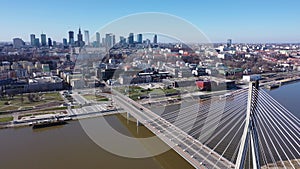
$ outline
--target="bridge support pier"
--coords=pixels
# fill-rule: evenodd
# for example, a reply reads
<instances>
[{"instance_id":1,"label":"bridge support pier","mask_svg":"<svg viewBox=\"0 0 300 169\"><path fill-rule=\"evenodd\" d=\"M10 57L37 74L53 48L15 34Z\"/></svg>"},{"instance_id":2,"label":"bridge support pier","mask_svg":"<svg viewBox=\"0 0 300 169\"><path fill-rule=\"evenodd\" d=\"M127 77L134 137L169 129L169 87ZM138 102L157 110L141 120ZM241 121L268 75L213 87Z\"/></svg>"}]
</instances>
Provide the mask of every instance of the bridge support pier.
<instances>
[{"instance_id":1,"label":"bridge support pier","mask_svg":"<svg viewBox=\"0 0 300 169\"><path fill-rule=\"evenodd\" d=\"M126 114L127 120L130 118L130 113L127 112Z\"/></svg>"},{"instance_id":2,"label":"bridge support pier","mask_svg":"<svg viewBox=\"0 0 300 169\"><path fill-rule=\"evenodd\" d=\"M140 126L140 122L136 119L136 125L137 127Z\"/></svg>"}]
</instances>

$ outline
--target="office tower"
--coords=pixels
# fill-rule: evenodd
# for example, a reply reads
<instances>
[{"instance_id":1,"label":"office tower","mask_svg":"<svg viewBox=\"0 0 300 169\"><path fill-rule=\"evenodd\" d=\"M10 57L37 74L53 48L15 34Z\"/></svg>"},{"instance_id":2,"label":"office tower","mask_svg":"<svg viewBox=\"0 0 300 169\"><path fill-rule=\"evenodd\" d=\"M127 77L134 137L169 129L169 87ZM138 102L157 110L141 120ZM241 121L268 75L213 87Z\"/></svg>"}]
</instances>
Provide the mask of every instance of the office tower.
<instances>
[{"instance_id":1,"label":"office tower","mask_svg":"<svg viewBox=\"0 0 300 169\"><path fill-rule=\"evenodd\" d=\"M153 42L155 44L157 44L158 43L157 36L158 35L154 35Z\"/></svg>"},{"instance_id":2,"label":"office tower","mask_svg":"<svg viewBox=\"0 0 300 169\"><path fill-rule=\"evenodd\" d=\"M67 39L65 38L63 38L63 46L66 46L64 47L68 46Z\"/></svg>"},{"instance_id":3,"label":"office tower","mask_svg":"<svg viewBox=\"0 0 300 169\"><path fill-rule=\"evenodd\" d=\"M70 45L74 45L74 32L72 31L67 32L69 33L69 43Z\"/></svg>"},{"instance_id":4,"label":"office tower","mask_svg":"<svg viewBox=\"0 0 300 169\"><path fill-rule=\"evenodd\" d=\"M102 38L102 46L105 46L106 45L106 41L105 38L106 37Z\"/></svg>"},{"instance_id":5,"label":"office tower","mask_svg":"<svg viewBox=\"0 0 300 169\"><path fill-rule=\"evenodd\" d=\"M20 38L14 38L13 41L13 47L16 48L20 48L24 46L25 44L25 42Z\"/></svg>"},{"instance_id":6,"label":"office tower","mask_svg":"<svg viewBox=\"0 0 300 169\"><path fill-rule=\"evenodd\" d=\"M36 47L40 47L40 43L39 38L35 38L34 45Z\"/></svg>"},{"instance_id":7,"label":"office tower","mask_svg":"<svg viewBox=\"0 0 300 169\"><path fill-rule=\"evenodd\" d=\"M125 44L126 42L126 38L122 36L120 36L120 44Z\"/></svg>"},{"instance_id":8,"label":"office tower","mask_svg":"<svg viewBox=\"0 0 300 169\"><path fill-rule=\"evenodd\" d=\"M134 34L132 33L130 33L128 39L128 43L130 44L134 44Z\"/></svg>"},{"instance_id":9,"label":"office tower","mask_svg":"<svg viewBox=\"0 0 300 169\"><path fill-rule=\"evenodd\" d=\"M53 41L53 47L56 47L57 46L57 42L55 41Z\"/></svg>"},{"instance_id":10,"label":"office tower","mask_svg":"<svg viewBox=\"0 0 300 169\"><path fill-rule=\"evenodd\" d=\"M86 30L84 32L85 43L86 45L90 45L90 41L89 32L90 31Z\"/></svg>"},{"instance_id":11,"label":"office tower","mask_svg":"<svg viewBox=\"0 0 300 169\"><path fill-rule=\"evenodd\" d=\"M52 42L51 38L48 38L48 45L49 47L53 46L52 43Z\"/></svg>"},{"instance_id":12,"label":"office tower","mask_svg":"<svg viewBox=\"0 0 300 169\"><path fill-rule=\"evenodd\" d=\"M108 49L109 48L113 47L115 39L114 41L114 35L111 33L107 34L105 36L105 45Z\"/></svg>"},{"instance_id":13,"label":"office tower","mask_svg":"<svg viewBox=\"0 0 300 169\"><path fill-rule=\"evenodd\" d=\"M97 47L100 47L101 42L99 41L101 40L100 37L100 33L98 32L96 32L96 39ZM104 42L103 40L102 43Z\"/></svg>"},{"instance_id":14,"label":"office tower","mask_svg":"<svg viewBox=\"0 0 300 169\"><path fill-rule=\"evenodd\" d=\"M138 34L137 37L137 41L140 45L143 41L143 39L142 34Z\"/></svg>"},{"instance_id":15,"label":"office tower","mask_svg":"<svg viewBox=\"0 0 300 169\"><path fill-rule=\"evenodd\" d=\"M115 35L112 35L112 46L114 46L116 44Z\"/></svg>"},{"instance_id":16,"label":"office tower","mask_svg":"<svg viewBox=\"0 0 300 169\"><path fill-rule=\"evenodd\" d=\"M41 34L41 46L46 46L47 45L46 34Z\"/></svg>"},{"instance_id":17,"label":"office tower","mask_svg":"<svg viewBox=\"0 0 300 169\"><path fill-rule=\"evenodd\" d=\"M31 34L30 37L31 46L34 46L35 36L35 34Z\"/></svg>"},{"instance_id":18,"label":"office tower","mask_svg":"<svg viewBox=\"0 0 300 169\"><path fill-rule=\"evenodd\" d=\"M83 37L82 32L81 34L81 30L80 27L77 35L77 45L75 46L79 47L83 47L84 46Z\"/></svg>"},{"instance_id":19,"label":"office tower","mask_svg":"<svg viewBox=\"0 0 300 169\"><path fill-rule=\"evenodd\" d=\"M232 39L228 39L227 42L227 46L228 48L232 46Z\"/></svg>"}]
</instances>

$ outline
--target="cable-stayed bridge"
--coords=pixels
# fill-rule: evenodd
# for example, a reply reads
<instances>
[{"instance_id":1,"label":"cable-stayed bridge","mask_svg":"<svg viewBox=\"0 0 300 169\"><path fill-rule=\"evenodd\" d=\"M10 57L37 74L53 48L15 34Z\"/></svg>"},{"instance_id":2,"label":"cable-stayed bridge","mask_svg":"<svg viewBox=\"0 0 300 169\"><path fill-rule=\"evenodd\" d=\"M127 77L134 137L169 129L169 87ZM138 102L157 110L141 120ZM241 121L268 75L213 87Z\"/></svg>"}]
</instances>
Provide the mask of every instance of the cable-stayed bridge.
<instances>
[{"instance_id":1,"label":"cable-stayed bridge","mask_svg":"<svg viewBox=\"0 0 300 169\"><path fill-rule=\"evenodd\" d=\"M192 165L197 168L217 168L221 169L226 168L300 168L300 142L299 119L281 105L264 91L259 89L251 84L248 89L242 89L234 92L229 96L205 101L200 103L196 99L195 102L189 101L186 105L174 110L166 110L159 115L147 108L132 100L128 97L116 90L112 90L113 98L116 104L125 110L136 119L138 124L141 123L159 137L163 141L171 147Z\"/></svg>"}]
</instances>

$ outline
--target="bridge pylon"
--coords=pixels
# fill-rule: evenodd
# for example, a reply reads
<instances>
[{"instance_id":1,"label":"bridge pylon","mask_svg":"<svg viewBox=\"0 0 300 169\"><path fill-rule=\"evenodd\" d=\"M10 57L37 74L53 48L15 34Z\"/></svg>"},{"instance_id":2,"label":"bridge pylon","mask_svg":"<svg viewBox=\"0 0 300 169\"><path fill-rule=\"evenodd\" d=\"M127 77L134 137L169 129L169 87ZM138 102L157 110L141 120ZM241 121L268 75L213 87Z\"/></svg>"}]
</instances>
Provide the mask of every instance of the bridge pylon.
<instances>
[{"instance_id":1,"label":"bridge pylon","mask_svg":"<svg viewBox=\"0 0 300 169\"><path fill-rule=\"evenodd\" d=\"M252 159L252 165L253 169L260 169L260 158L259 147L258 136L256 128L256 119L255 114L253 110L255 109L257 102L257 95L254 91L255 88L258 89L259 85L258 81L254 82L250 82L249 85L248 99L247 106L246 119L243 134L242 136L238 154L236 162L236 166L235 169L243 169L245 164L248 148L252 148L248 150L252 152L248 154L250 155ZM250 147L249 145L250 142Z\"/></svg>"}]
</instances>

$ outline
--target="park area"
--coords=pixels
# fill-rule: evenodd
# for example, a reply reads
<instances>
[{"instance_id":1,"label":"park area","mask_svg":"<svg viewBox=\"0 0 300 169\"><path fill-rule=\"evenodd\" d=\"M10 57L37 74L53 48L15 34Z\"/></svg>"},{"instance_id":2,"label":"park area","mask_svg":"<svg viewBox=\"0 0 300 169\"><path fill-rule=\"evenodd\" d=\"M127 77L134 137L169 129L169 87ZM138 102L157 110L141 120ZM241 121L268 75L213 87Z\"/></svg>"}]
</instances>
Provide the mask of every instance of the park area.
<instances>
[{"instance_id":1,"label":"park area","mask_svg":"<svg viewBox=\"0 0 300 169\"><path fill-rule=\"evenodd\" d=\"M64 103L64 101L61 96L58 92L53 92L49 93L33 93L23 94L7 97L9 96L0 99L0 113L7 113L11 112L20 111L40 109L50 109L53 107L57 107Z\"/></svg>"},{"instance_id":2,"label":"park area","mask_svg":"<svg viewBox=\"0 0 300 169\"><path fill-rule=\"evenodd\" d=\"M158 98L172 96L178 95L180 93L178 90L171 88L172 89L167 88L163 88L145 89L141 87L137 86L130 86L128 87L119 87L117 90L124 94L128 96L132 99L136 101L141 99L148 98Z\"/></svg>"}]
</instances>

